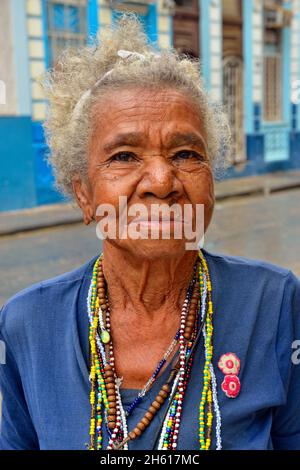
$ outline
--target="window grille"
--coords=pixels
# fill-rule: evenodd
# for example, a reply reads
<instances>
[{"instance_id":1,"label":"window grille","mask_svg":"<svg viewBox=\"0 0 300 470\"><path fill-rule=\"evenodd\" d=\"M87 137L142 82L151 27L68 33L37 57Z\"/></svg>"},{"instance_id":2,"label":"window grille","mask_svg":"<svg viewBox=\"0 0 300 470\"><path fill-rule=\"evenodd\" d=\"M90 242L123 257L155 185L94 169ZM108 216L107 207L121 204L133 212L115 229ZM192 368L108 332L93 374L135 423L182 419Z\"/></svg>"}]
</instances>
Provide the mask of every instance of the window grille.
<instances>
[{"instance_id":1,"label":"window grille","mask_svg":"<svg viewBox=\"0 0 300 470\"><path fill-rule=\"evenodd\" d=\"M281 120L282 116L282 101L281 97L282 85L281 87L282 79L281 67L282 65L280 56L265 56L264 59L264 121L277 121Z\"/></svg>"},{"instance_id":2,"label":"window grille","mask_svg":"<svg viewBox=\"0 0 300 470\"><path fill-rule=\"evenodd\" d=\"M233 56L227 56L223 62L223 100L225 109L228 116L231 132L232 141L231 144L231 148L230 163L235 164L245 160L244 136L242 131L243 125L243 62L241 58Z\"/></svg>"},{"instance_id":3,"label":"window grille","mask_svg":"<svg viewBox=\"0 0 300 470\"><path fill-rule=\"evenodd\" d=\"M263 119L270 122L275 121L280 121L282 118L282 28L276 27L277 28L271 27L265 22L264 35L264 45L263 68ZM271 5L269 1L267 5Z\"/></svg>"},{"instance_id":4,"label":"window grille","mask_svg":"<svg viewBox=\"0 0 300 470\"><path fill-rule=\"evenodd\" d=\"M54 67L61 52L67 47L76 47L85 44L87 32L87 0L47 0L47 29L49 48L49 65Z\"/></svg>"}]
</instances>

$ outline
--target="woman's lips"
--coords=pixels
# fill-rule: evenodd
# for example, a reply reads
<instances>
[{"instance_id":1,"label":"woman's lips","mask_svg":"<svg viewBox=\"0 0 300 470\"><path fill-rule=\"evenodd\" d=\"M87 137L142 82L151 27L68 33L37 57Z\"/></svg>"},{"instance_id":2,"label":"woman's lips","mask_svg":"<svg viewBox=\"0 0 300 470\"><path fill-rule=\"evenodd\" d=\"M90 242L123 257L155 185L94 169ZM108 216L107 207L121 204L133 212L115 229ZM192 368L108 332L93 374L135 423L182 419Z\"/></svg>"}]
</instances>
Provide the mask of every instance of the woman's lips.
<instances>
[{"instance_id":1,"label":"woman's lips","mask_svg":"<svg viewBox=\"0 0 300 470\"><path fill-rule=\"evenodd\" d=\"M160 216L158 219L157 217L143 218L137 217L133 219L132 220L130 223L154 223L169 222L167 223L174 222L187 223L188 221L184 218L182 216L178 217L175 217L172 215L168 216Z\"/></svg>"},{"instance_id":2,"label":"woman's lips","mask_svg":"<svg viewBox=\"0 0 300 470\"><path fill-rule=\"evenodd\" d=\"M149 230L154 229L163 231L166 230L166 231L181 227L187 223L182 219L176 219L172 220L168 219L154 220L139 219L135 219L130 223L128 224L135 227L139 227L140 230Z\"/></svg>"},{"instance_id":3,"label":"woman's lips","mask_svg":"<svg viewBox=\"0 0 300 470\"><path fill-rule=\"evenodd\" d=\"M137 223L146 224L156 224L161 223L165 224L170 223L186 223L186 221L184 219L180 218L176 219L170 218L152 219L140 219L136 218L138 219L134 219L129 223L139 224Z\"/></svg>"}]
</instances>

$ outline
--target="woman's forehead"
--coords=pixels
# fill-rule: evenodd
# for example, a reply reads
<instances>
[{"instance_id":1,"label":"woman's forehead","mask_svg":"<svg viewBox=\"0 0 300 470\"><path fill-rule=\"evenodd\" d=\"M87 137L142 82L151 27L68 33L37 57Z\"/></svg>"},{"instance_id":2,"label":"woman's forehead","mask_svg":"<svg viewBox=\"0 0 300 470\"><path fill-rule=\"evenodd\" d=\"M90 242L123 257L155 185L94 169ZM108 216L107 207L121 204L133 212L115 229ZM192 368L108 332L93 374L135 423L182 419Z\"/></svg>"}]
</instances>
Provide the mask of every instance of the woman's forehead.
<instances>
[{"instance_id":1,"label":"woman's forehead","mask_svg":"<svg viewBox=\"0 0 300 470\"><path fill-rule=\"evenodd\" d=\"M155 84L147 86L141 86L134 84L136 85L124 85L120 88L108 88L105 97L109 99L114 97L119 98L123 100L131 100L135 98L141 98L144 100L152 100L156 97L160 99L161 98L166 97L168 99L173 96L174 97L180 97L188 99L184 92L174 86L171 86Z\"/></svg>"},{"instance_id":2,"label":"woman's forehead","mask_svg":"<svg viewBox=\"0 0 300 470\"><path fill-rule=\"evenodd\" d=\"M145 110L148 113L155 113L160 114L163 108L164 113L167 110L173 110L181 107L182 112L189 110L195 112L196 108L191 99L179 90L173 88L153 89L146 89L138 87L132 87L118 90L109 90L105 95L100 97L98 101L94 105L94 114L100 114L108 109L110 110L110 115L112 112L119 113L117 112L130 113L130 111L141 113Z\"/></svg>"},{"instance_id":3,"label":"woman's forehead","mask_svg":"<svg viewBox=\"0 0 300 470\"><path fill-rule=\"evenodd\" d=\"M176 141L187 141L185 143L198 143L199 139L206 140L203 120L199 112L190 100L177 90L152 90L130 89L113 92L98 101L94 106L93 118L94 122L94 136L103 137L109 137L106 147L126 141L130 144L139 143L150 133L159 133L164 140L166 145L174 146Z\"/></svg>"}]
</instances>

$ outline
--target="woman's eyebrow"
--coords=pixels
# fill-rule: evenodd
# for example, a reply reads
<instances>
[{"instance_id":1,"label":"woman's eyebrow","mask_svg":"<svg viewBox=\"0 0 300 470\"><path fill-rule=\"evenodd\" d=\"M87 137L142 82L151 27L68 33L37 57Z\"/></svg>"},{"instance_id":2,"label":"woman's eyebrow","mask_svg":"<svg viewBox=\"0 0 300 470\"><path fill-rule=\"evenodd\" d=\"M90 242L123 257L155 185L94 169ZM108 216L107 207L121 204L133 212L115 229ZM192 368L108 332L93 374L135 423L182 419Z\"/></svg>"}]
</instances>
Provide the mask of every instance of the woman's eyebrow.
<instances>
[{"instance_id":1,"label":"woman's eyebrow","mask_svg":"<svg viewBox=\"0 0 300 470\"><path fill-rule=\"evenodd\" d=\"M184 132L177 132L170 135L165 143L163 143L163 147L167 149L178 147L185 145L191 145L199 147L203 147L204 150L206 150L206 146L204 138L202 136L192 132L182 133ZM143 133L139 132L132 132L128 133L123 133L117 134L111 142L107 142L103 147L105 152L110 152L121 146L131 146L133 147L141 145L147 142L147 138Z\"/></svg>"},{"instance_id":2,"label":"woman's eyebrow","mask_svg":"<svg viewBox=\"0 0 300 470\"><path fill-rule=\"evenodd\" d=\"M123 133L117 134L111 142L106 143L103 147L104 151L108 152L112 151L117 148L123 146L136 146L140 145L146 141L145 137L143 133L139 132L131 132L129 133Z\"/></svg>"},{"instance_id":3,"label":"woman's eyebrow","mask_svg":"<svg viewBox=\"0 0 300 470\"><path fill-rule=\"evenodd\" d=\"M172 148L179 147L185 145L191 145L195 146L202 147L206 150L206 146L204 138L201 136L192 132L184 133L180 132L176 132L170 136L167 142L164 146L169 149Z\"/></svg>"}]
</instances>

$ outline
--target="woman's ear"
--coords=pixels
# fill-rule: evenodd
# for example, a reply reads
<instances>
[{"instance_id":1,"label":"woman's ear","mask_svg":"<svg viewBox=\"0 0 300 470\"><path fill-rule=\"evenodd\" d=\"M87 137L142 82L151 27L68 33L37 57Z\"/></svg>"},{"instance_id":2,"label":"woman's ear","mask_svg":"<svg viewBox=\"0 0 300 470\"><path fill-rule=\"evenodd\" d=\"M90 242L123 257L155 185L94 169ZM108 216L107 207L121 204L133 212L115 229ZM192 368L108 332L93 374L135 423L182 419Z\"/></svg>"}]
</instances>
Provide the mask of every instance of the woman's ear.
<instances>
[{"instance_id":1,"label":"woman's ear","mask_svg":"<svg viewBox=\"0 0 300 470\"><path fill-rule=\"evenodd\" d=\"M78 204L82 211L83 216L83 220L86 225L89 225L94 218L94 214L92 202L92 197L90 189L88 187L87 183L83 181L82 177L75 177L72 182L73 190L76 200Z\"/></svg>"}]
</instances>

